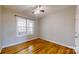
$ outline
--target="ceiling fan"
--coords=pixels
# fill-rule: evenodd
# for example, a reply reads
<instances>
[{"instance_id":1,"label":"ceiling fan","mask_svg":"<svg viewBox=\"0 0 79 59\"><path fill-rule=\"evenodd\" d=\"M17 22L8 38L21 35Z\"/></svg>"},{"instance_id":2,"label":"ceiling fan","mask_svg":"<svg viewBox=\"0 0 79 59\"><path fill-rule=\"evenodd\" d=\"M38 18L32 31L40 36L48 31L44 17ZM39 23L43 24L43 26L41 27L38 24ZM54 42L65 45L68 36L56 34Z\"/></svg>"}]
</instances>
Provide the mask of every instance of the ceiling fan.
<instances>
[{"instance_id":1,"label":"ceiling fan","mask_svg":"<svg viewBox=\"0 0 79 59\"><path fill-rule=\"evenodd\" d=\"M43 7L41 5L37 5L36 7L35 5L34 11L33 9L32 14L37 14L35 15L40 14L45 12L45 10L40 8Z\"/></svg>"}]
</instances>

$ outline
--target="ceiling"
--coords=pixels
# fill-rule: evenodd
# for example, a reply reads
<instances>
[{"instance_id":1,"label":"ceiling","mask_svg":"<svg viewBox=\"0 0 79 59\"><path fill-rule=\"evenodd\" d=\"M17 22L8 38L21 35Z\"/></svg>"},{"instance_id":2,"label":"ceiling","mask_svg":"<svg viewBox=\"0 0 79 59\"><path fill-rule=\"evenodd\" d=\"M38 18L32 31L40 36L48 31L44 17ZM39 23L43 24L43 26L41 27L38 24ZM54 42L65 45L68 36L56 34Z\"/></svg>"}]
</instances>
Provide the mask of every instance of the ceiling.
<instances>
[{"instance_id":1,"label":"ceiling","mask_svg":"<svg viewBox=\"0 0 79 59\"><path fill-rule=\"evenodd\" d=\"M41 9L44 9L45 11L43 14L37 15L32 14L32 12L35 8L35 5L5 5L2 7L5 7L15 11L26 15L30 17L37 18L43 18L45 16L60 10L63 9L67 8L73 6L71 5L42 5Z\"/></svg>"}]
</instances>

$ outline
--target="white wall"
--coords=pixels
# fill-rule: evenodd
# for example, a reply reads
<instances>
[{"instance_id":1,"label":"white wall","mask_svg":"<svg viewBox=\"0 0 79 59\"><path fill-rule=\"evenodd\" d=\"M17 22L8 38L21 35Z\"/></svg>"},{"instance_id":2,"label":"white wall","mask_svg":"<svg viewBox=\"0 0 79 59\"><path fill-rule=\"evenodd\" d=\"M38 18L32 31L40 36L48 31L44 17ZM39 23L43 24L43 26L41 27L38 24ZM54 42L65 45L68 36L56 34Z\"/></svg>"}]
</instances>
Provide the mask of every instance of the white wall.
<instances>
[{"instance_id":1,"label":"white wall","mask_svg":"<svg viewBox=\"0 0 79 59\"><path fill-rule=\"evenodd\" d=\"M2 47L5 47L9 46L20 43L24 42L30 39L27 39L27 37L17 37L16 34L16 20L14 15L16 15L16 14L21 16L25 16L25 15L15 12L9 9L3 7L3 38L4 36L2 43Z\"/></svg>"},{"instance_id":2,"label":"white wall","mask_svg":"<svg viewBox=\"0 0 79 59\"><path fill-rule=\"evenodd\" d=\"M59 43L70 46L75 46L75 42L73 41L75 41L74 37L75 27L74 29L75 25L74 26L75 22L75 19L74 21L75 13L75 7L70 7L72 8L63 9L65 10L57 11L57 12L53 14L52 12L52 14L47 16L48 17L42 18L44 19L35 20L37 24L35 24L36 26L34 27L39 29L35 29L35 37L38 37L40 34L40 38L41 37L48 40L57 42L58 43ZM14 15L17 14L18 15L25 16L25 15L18 13L6 8L2 8L3 16L3 38L4 36L2 43L2 47L4 47L19 43L29 40L29 39L26 38L28 37L19 37L21 38L16 37L16 20Z\"/></svg>"},{"instance_id":3,"label":"white wall","mask_svg":"<svg viewBox=\"0 0 79 59\"><path fill-rule=\"evenodd\" d=\"M52 13L52 14L47 16L42 19L40 19L40 36L45 39L51 41L57 42L57 43L65 45L70 47L74 47L75 45L75 39L74 35L75 31L75 5L74 7L70 7L62 10L60 11L56 11L58 12Z\"/></svg>"},{"instance_id":4,"label":"white wall","mask_svg":"<svg viewBox=\"0 0 79 59\"><path fill-rule=\"evenodd\" d=\"M0 52L2 47L1 45L3 44L1 44L2 40L2 7L0 5Z\"/></svg>"}]
</instances>

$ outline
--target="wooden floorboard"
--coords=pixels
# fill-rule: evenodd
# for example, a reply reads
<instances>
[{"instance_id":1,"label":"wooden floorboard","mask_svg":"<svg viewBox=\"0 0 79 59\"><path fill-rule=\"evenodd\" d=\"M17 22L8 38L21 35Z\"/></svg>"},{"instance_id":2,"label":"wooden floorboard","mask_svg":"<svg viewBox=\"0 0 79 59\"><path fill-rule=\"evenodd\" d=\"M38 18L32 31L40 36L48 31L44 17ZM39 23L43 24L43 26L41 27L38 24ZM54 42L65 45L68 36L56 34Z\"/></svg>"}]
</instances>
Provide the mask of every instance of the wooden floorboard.
<instances>
[{"instance_id":1,"label":"wooden floorboard","mask_svg":"<svg viewBox=\"0 0 79 59\"><path fill-rule=\"evenodd\" d=\"M36 39L26 42L13 46L5 48L3 48L1 54L76 54L74 49L69 48L64 46L58 45L58 44L47 41L46 41L42 39L38 38L39 39Z\"/></svg>"}]
</instances>

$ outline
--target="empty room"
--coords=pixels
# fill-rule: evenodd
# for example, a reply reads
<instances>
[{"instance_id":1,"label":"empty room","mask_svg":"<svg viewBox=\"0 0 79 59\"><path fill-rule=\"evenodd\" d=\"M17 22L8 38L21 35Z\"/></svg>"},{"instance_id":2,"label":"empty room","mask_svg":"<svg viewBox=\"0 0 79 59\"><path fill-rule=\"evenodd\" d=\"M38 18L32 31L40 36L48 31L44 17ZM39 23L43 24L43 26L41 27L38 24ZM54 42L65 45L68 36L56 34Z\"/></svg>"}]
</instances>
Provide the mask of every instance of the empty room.
<instances>
[{"instance_id":1,"label":"empty room","mask_svg":"<svg viewBox=\"0 0 79 59\"><path fill-rule=\"evenodd\" d=\"M75 5L0 5L0 53L3 54L75 54L79 53L79 42L78 38L79 34L78 35L79 29L79 17L78 19L79 13L79 6Z\"/></svg>"}]
</instances>

